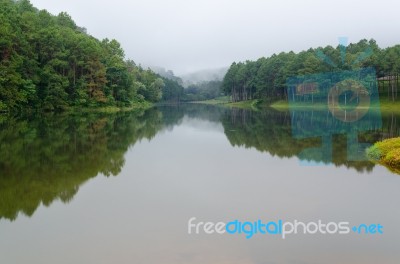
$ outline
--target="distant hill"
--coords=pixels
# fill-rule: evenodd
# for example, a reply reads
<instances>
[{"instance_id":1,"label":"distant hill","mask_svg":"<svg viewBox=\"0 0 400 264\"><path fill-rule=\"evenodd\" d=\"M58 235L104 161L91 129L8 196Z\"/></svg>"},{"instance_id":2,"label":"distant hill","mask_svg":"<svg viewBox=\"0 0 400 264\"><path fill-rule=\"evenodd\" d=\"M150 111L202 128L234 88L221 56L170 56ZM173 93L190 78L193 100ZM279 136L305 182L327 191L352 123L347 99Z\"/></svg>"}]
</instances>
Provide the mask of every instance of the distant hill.
<instances>
[{"instance_id":1,"label":"distant hill","mask_svg":"<svg viewBox=\"0 0 400 264\"><path fill-rule=\"evenodd\" d=\"M203 82L216 81L222 81L228 69L228 67L222 67L224 68L208 69L199 71L187 74L185 74L180 76L183 81L183 85L186 87L193 84L198 84Z\"/></svg>"},{"instance_id":2,"label":"distant hill","mask_svg":"<svg viewBox=\"0 0 400 264\"><path fill-rule=\"evenodd\" d=\"M156 66L145 66L145 65L142 67L149 68L156 73L165 78L175 81L179 84L182 85L183 83L182 79L175 75L173 71L172 70L168 70L162 67Z\"/></svg>"},{"instance_id":3,"label":"distant hill","mask_svg":"<svg viewBox=\"0 0 400 264\"><path fill-rule=\"evenodd\" d=\"M149 68L156 73L165 78L176 81L181 85L182 85L186 88L192 85L196 85L207 82L214 81L222 81L229 67L224 67L211 69L207 69L198 71L177 76L172 70L168 70L162 67L157 66L141 65L144 68Z\"/></svg>"}]
</instances>

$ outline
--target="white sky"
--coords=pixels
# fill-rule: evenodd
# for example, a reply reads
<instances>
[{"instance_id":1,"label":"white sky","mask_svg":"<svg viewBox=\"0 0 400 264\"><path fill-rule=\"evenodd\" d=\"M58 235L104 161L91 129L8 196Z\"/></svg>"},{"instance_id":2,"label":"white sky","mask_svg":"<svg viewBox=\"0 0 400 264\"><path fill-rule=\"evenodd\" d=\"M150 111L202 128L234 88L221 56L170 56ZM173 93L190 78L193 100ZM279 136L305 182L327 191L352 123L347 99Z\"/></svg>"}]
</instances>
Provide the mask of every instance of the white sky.
<instances>
[{"instance_id":1,"label":"white sky","mask_svg":"<svg viewBox=\"0 0 400 264\"><path fill-rule=\"evenodd\" d=\"M139 63L164 67L180 74L203 69L228 66L234 61L240 61L267 56L284 51L298 51L312 47L338 44L338 37L347 36L350 42L356 42L363 38L375 38L381 47L400 44L400 0L363 1L355 0L316 1L310 0L158 0L109 0L31 0L32 4L39 9L47 9L50 13L57 14L62 11L69 13L78 25L86 28L90 34L98 38L116 38L122 45L127 57Z\"/></svg>"}]
</instances>

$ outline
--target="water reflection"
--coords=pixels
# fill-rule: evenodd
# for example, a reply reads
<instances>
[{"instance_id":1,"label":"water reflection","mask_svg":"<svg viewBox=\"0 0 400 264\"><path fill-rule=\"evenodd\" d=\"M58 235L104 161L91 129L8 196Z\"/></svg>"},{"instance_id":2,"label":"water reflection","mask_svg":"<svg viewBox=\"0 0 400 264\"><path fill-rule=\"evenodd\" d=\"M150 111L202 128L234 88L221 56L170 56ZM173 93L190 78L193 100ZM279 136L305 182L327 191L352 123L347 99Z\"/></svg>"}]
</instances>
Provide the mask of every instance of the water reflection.
<instances>
[{"instance_id":1,"label":"water reflection","mask_svg":"<svg viewBox=\"0 0 400 264\"><path fill-rule=\"evenodd\" d=\"M380 115L378 118L372 114L359 121L354 127L351 123L342 124L326 111L301 111L281 112L272 110L266 111L255 112L243 109L233 109L225 113L222 122L225 129L225 133L233 146L237 146L254 147L258 150L268 152L279 157L291 157L296 156L302 161L319 162L323 164L333 163L337 166L345 166L349 168L353 168L360 172L365 171L369 171L375 166L365 158L365 149L373 143L380 139L384 138L385 134L382 128Z\"/></svg>"},{"instance_id":2,"label":"water reflection","mask_svg":"<svg viewBox=\"0 0 400 264\"><path fill-rule=\"evenodd\" d=\"M205 120L222 125L225 135L232 146L254 148L261 152L267 152L274 156L283 157L297 157L302 160L321 162L330 162L336 165L354 169L360 172L371 171L375 165L365 160L348 160L348 137L339 133L332 135L332 144L327 147L320 138L315 136L317 131L315 125L322 121L326 122L326 113L310 112L297 112L294 117L288 112L281 112L270 110L256 112L242 109L230 109L205 105L186 105L175 107L159 107L140 112L111 114L48 115L37 117L1 117L0 122L0 218L14 220L21 213L31 217L40 204L49 205L55 200L70 201L84 182L98 175L117 176L125 165L125 155L129 148L142 139L152 140L160 131L169 130L180 124L184 118ZM372 143L378 140L399 135L398 116L392 114L383 117L383 127L369 127L357 136L358 143ZM293 124L300 125L301 129L307 128L311 136L297 138L293 132Z\"/></svg>"},{"instance_id":3,"label":"water reflection","mask_svg":"<svg viewBox=\"0 0 400 264\"><path fill-rule=\"evenodd\" d=\"M159 111L152 109L145 112L137 113L122 113L111 115L92 114L80 115L47 115L38 117L20 118L13 117L3 118L0 124L0 191L1 195L0 204L0 218L15 219L20 211L30 217L41 203L47 206L55 199L59 199L64 202L70 201L84 182L100 173L106 176L118 175L125 163L124 156L128 148L143 138L152 139L162 127L161 123L162 117Z\"/></svg>"}]
</instances>

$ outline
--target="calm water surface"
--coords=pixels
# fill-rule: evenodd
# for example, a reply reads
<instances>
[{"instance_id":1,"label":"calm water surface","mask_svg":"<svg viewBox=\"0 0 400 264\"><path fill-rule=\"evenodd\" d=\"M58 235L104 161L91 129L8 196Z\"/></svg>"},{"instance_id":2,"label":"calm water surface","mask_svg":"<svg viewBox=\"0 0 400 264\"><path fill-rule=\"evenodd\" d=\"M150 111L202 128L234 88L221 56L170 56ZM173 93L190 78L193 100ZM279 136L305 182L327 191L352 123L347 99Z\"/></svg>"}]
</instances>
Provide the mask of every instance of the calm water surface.
<instances>
[{"instance_id":1,"label":"calm water surface","mask_svg":"<svg viewBox=\"0 0 400 264\"><path fill-rule=\"evenodd\" d=\"M296 137L294 127L309 127L313 133L325 122L333 124L327 113L298 112L294 117L290 113L269 110L257 112L200 105L188 105L176 107L160 107L137 113L56 115L47 115L39 117L0 117L0 263L14 264L129 263L242 263L399 263L400 224L400 177L384 167L376 165L362 158L357 161L349 161L349 142L347 136L339 133L330 136L332 144L325 145L319 136ZM292 235L283 240L278 236L259 234L248 240L242 235L187 235L187 224L190 217L197 217L198 221L264 220L345 221L356 223L381 223L384 227L384 235ZM380 128L374 122L363 124L364 130L357 135L357 150L351 150L361 158L366 145L399 134L399 115L384 114Z\"/></svg>"}]
</instances>

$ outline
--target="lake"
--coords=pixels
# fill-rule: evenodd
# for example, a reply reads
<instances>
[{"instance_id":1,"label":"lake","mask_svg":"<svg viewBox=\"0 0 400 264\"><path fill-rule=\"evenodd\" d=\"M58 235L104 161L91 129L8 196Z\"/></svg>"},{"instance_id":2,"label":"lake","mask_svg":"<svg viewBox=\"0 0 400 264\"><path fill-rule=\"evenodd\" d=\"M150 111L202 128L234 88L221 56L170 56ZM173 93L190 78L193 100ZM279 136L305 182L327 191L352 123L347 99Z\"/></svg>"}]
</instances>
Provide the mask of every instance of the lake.
<instances>
[{"instance_id":1,"label":"lake","mask_svg":"<svg viewBox=\"0 0 400 264\"><path fill-rule=\"evenodd\" d=\"M400 135L400 116L392 113L367 116L356 124L342 124L329 113L321 111L286 111L268 110L256 111L207 105L189 104L177 106L160 106L143 111L112 114L78 113L74 114L47 114L40 116L0 116L0 263L14 264L127 263L258 263L399 263L400 224L400 177L384 167L370 162L364 156L365 148L379 140ZM290 234L284 239L278 234L256 234L247 240L245 234L207 234L203 232L188 234L188 220L196 216L195 222L263 221L348 222L352 228L355 224L379 224L383 226L383 233L350 232L349 234Z\"/></svg>"}]
</instances>

